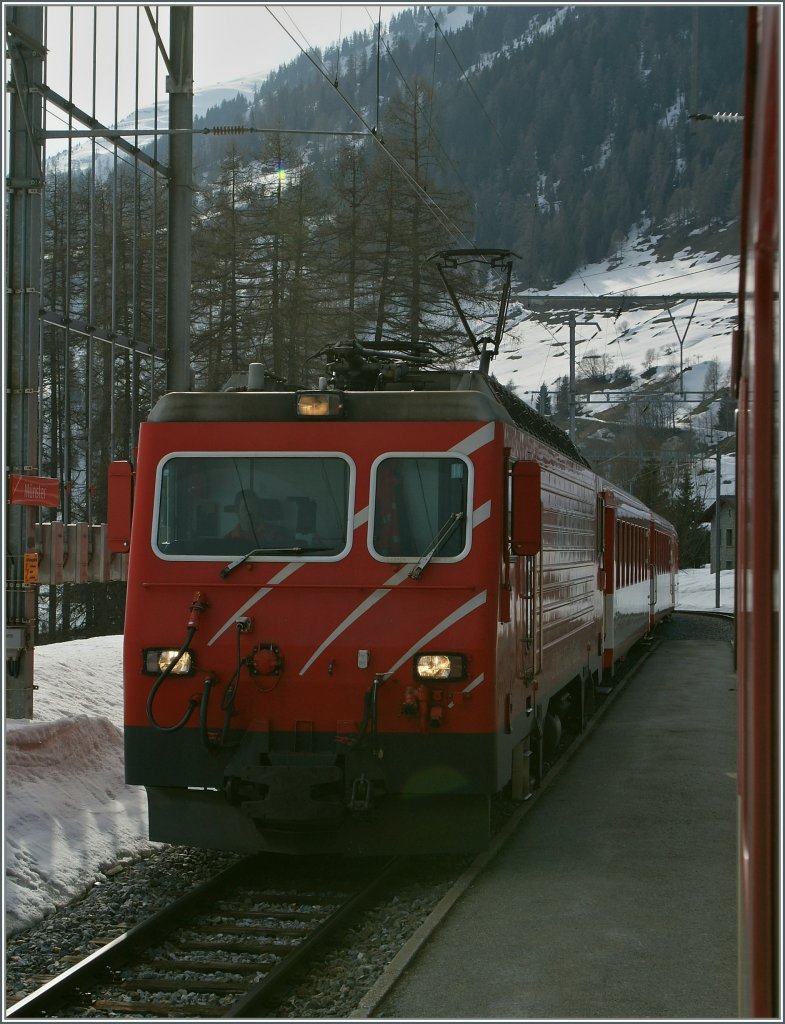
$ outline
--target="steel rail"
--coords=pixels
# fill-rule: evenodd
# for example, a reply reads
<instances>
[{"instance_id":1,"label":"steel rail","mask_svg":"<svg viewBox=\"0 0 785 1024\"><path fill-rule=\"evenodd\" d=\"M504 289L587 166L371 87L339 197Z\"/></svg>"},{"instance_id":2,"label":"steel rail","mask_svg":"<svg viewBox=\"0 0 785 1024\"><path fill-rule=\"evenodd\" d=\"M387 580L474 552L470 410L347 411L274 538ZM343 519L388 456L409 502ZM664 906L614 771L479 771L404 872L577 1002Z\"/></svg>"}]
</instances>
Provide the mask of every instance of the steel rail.
<instances>
[{"instance_id":1,"label":"steel rail","mask_svg":"<svg viewBox=\"0 0 785 1024\"><path fill-rule=\"evenodd\" d=\"M695 609L675 608L673 615L702 615L730 621L734 621L736 617L735 612L724 611L717 609Z\"/></svg>"},{"instance_id":2,"label":"steel rail","mask_svg":"<svg viewBox=\"0 0 785 1024\"><path fill-rule=\"evenodd\" d=\"M65 1004L69 998L100 972L123 965L135 956L139 950L149 945L178 924L183 918L201 906L206 897L212 898L222 888L236 882L247 868L248 858L232 866L184 895L174 902L111 941L6 1010L6 1017L12 1019L47 1016L53 1010Z\"/></svg>"},{"instance_id":3,"label":"steel rail","mask_svg":"<svg viewBox=\"0 0 785 1024\"><path fill-rule=\"evenodd\" d=\"M116 979L119 968L130 967L137 961L170 971L227 970L231 973L258 973L265 969L263 964L237 964L230 962L146 959L145 951L161 942L179 928L188 927L188 918L209 912L218 899L231 897L233 886L243 886L257 857L249 857L238 862L108 943L9 1008L4 1019L31 1019L52 1016L69 1004L117 1011L125 1007L129 1012L177 1015L239 1018L258 1017L260 1008L269 1005L274 993L321 950L327 940L346 924L347 920L374 896L403 863L402 857L384 861L368 882L341 900L340 906L322 920L315 922L313 929L285 928L279 934L299 939L293 946L271 945L257 932L257 946L225 941L223 946L250 954L274 951L282 957L257 982L243 983L141 978L138 987L161 992L173 989L224 996L239 990L239 997L230 1005L172 1004L171 1008L159 998L148 1004L107 1002L98 995L98 988L135 987L135 979ZM238 928L217 923L213 926L199 925L199 930L245 935L247 927ZM316 915L294 911L281 914L251 911L247 916L284 917L306 920ZM210 949L214 944L207 936L203 943L191 943L193 948ZM218 910L218 914L224 918L230 912ZM294 893L288 902L295 902L299 897Z\"/></svg>"}]
</instances>

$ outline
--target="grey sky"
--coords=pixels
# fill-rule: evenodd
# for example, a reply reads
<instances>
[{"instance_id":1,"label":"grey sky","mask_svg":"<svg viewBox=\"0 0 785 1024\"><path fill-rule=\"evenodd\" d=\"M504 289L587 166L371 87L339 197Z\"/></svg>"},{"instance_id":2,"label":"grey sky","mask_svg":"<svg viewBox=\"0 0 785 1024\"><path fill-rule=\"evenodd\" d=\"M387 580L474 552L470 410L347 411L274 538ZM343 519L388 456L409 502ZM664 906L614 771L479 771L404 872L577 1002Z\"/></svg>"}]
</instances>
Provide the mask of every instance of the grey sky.
<instances>
[{"instance_id":1,"label":"grey sky","mask_svg":"<svg viewBox=\"0 0 785 1024\"><path fill-rule=\"evenodd\" d=\"M123 118L137 108L151 104L155 94L155 42L143 5L53 5L47 5L48 85L58 93L72 97L76 105L107 124ZM262 4L194 5L194 90L243 78L263 77L276 67L296 57L301 52L282 26L305 48L332 44L356 31L372 30L381 5L349 4L308 4L268 5L275 16ZM159 7L159 30L165 46L169 46L168 7ZM406 5L383 4L380 9L383 23ZM159 98L165 99L165 69L159 60ZM135 85L137 34L140 66L138 97ZM95 38L97 57L94 82L92 53ZM69 64L69 40L73 32L73 61ZM115 67L119 72L115 89Z\"/></svg>"}]
</instances>

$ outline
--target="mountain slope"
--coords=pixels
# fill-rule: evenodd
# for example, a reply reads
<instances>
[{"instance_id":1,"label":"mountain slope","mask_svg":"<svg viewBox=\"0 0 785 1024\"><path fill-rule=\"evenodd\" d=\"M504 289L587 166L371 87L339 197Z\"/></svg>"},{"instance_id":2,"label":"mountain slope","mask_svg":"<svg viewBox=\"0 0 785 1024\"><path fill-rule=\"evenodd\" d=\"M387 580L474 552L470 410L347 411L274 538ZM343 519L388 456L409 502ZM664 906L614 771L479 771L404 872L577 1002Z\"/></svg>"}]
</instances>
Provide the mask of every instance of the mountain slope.
<instances>
[{"instance_id":1,"label":"mountain slope","mask_svg":"<svg viewBox=\"0 0 785 1024\"><path fill-rule=\"evenodd\" d=\"M546 287L581 265L608 256L643 215L679 250L694 229L715 232L734 220L737 212L741 133L737 125L690 120L691 113L742 109L744 7L603 6L603 7L493 6L455 9L434 19L423 8L394 17L382 38L378 61L373 33L360 34L311 60L304 55L270 75L248 111L249 124L330 131L362 130L358 114L383 137L393 97L421 82L430 98L422 108L429 128L429 156L442 184L468 193L474 213L473 240L481 246L509 247L522 255L520 273L533 287ZM318 167L327 167L338 143L321 140L308 146L309 159ZM730 252L735 241L719 233L710 242L719 252ZM449 30L456 9L467 20L455 31ZM249 139L248 152L259 150Z\"/></svg>"}]
</instances>

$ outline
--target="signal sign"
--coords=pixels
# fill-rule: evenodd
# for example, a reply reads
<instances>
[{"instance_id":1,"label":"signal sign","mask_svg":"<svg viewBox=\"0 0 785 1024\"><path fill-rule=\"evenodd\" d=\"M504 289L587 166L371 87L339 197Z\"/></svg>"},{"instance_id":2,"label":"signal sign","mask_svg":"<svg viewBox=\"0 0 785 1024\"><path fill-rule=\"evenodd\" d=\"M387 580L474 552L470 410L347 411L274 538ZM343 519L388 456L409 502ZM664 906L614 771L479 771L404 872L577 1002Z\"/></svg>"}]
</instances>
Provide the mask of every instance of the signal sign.
<instances>
[{"instance_id":1,"label":"signal sign","mask_svg":"<svg viewBox=\"0 0 785 1024\"><path fill-rule=\"evenodd\" d=\"M39 558L37 552L25 552L24 557L24 566L23 581L25 585L36 585L39 581L39 568L38 570Z\"/></svg>"}]
</instances>

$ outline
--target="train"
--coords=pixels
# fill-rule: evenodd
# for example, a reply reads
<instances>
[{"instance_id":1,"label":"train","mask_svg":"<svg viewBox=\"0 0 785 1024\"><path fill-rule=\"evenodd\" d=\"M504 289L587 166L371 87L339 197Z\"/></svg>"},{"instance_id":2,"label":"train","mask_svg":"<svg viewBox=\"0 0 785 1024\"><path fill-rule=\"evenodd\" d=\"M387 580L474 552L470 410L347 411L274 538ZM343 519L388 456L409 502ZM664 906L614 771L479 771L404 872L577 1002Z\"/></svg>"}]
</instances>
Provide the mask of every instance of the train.
<instances>
[{"instance_id":1,"label":"train","mask_svg":"<svg viewBox=\"0 0 785 1024\"><path fill-rule=\"evenodd\" d=\"M112 463L109 480L111 544L129 553L124 641L124 734L126 782L147 788L151 840L249 853L378 855L475 852L488 842L493 801L498 793L523 801L533 793L564 735L579 733L631 647L675 607L679 543L673 526L630 494L597 475L565 434L492 377L485 352L478 369L441 369L413 356L398 358L352 341L329 349L326 374L313 389L286 388L252 363L246 384L232 391L165 394L141 426L134 461Z\"/></svg>"},{"instance_id":2,"label":"train","mask_svg":"<svg viewBox=\"0 0 785 1024\"><path fill-rule=\"evenodd\" d=\"M780 640L781 419L780 402L781 347L780 294L781 11L780 5L748 8L743 154L739 306L733 349L732 384L737 401L737 512L738 516L736 648L739 709L738 749L739 1017L782 1019L781 965L782 791L782 698Z\"/></svg>"}]
</instances>

